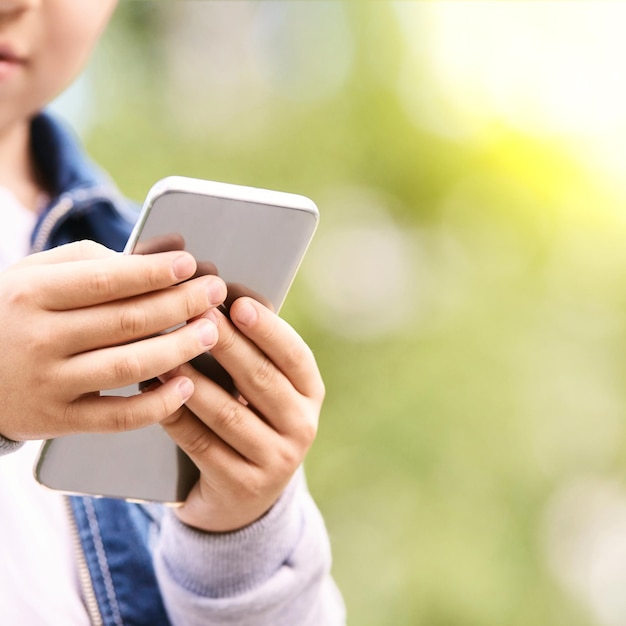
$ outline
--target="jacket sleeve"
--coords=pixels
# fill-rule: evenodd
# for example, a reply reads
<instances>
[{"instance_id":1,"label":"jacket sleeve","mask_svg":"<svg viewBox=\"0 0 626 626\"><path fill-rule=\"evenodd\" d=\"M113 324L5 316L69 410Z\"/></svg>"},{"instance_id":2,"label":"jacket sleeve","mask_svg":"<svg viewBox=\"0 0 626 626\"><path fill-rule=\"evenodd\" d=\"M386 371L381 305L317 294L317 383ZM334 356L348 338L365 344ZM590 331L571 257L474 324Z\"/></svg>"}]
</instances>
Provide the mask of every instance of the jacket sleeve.
<instances>
[{"instance_id":1,"label":"jacket sleeve","mask_svg":"<svg viewBox=\"0 0 626 626\"><path fill-rule=\"evenodd\" d=\"M277 503L262 519L239 531L221 534L204 533L183 525L169 510L163 521L160 538L155 552L155 568L166 608L174 626L198 626L207 624L249 626L338 626L345 624L345 610L342 598L330 575L331 555L328 537L322 517L307 490L301 471L294 478Z\"/></svg>"}]
</instances>

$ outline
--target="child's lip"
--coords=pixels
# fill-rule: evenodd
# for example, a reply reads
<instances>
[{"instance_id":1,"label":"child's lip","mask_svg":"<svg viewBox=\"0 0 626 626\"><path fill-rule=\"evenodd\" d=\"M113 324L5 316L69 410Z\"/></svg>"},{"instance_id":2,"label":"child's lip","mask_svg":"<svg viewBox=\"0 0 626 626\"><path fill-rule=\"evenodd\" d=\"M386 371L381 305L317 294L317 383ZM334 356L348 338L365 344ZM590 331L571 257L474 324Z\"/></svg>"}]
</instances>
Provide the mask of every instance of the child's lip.
<instances>
[{"instance_id":1,"label":"child's lip","mask_svg":"<svg viewBox=\"0 0 626 626\"><path fill-rule=\"evenodd\" d=\"M19 73L21 69L25 67L27 62L27 58L19 54L18 54L12 46L6 45L0 43L0 83L5 84L6 81L9 81Z\"/></svg>"},{"instance_id":2,"label":"child's lip","mask_svg":"<svg viewBox=\"0 0 626 626\"><path fill-rule=\"evenodd\" d=\"M26 60L24 56L15 51L15 50L12 46L8 44L4 44L0 43L0 61L17 64L24 64Z\"/></svg>"}]
</instances>

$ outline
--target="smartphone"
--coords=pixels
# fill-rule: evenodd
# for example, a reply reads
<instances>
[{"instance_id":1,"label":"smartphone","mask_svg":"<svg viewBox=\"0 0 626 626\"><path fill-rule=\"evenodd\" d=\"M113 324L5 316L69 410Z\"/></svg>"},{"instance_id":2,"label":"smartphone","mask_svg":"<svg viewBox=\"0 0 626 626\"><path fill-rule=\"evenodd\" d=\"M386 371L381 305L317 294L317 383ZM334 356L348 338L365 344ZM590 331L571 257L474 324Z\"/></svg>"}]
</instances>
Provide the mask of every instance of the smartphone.
<instances>
[{"instance_id":1,"label":"smartphone","mask_svg":"<svg viewBox=\"0 0 626 626\"><path fill-rule=\"evenodd\" d=\"M151 188L124 250L125 254L156 252L181 249L189 251L197 260L199 274L206 273L217 274L226 282L229 294L223 309L226 314L232 301L242 295L251 295L278 313L317 227L319 213L314 201L299 195L184 177L173 176L161 180ZM69 435L44 442L35 465L35 477L43 485L66 493L121 498L134 501L176 504L183 501L198 478L198 469L158 424L142 429L120 433ZM233 394L237 392L230 377L208 352L190 362L198 369ZM106 395L129 395L140 392L137 385L120 390L104 390Z\"/></svg>"}]
</instances>

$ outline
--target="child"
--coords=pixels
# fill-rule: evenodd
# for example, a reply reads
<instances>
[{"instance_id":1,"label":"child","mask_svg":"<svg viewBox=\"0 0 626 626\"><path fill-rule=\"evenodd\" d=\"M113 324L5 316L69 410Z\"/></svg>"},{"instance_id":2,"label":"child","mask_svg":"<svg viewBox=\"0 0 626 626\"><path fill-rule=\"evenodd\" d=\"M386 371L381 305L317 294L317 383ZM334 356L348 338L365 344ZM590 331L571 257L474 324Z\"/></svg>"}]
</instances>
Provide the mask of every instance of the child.
<instances>
[{"instance_id":1,"label":"child","mask_svg":"<svg viewBox=\"0 0 626 626\"><path fill-rule=\"evenodd\" d=\"M344 623L343 603L329 575L330 553L323 521L308 494L299 468L315 434L324 388L311 351L287 324L254 300L242 297L233 304L229 321L215 308L227 297L224 283L214 275L192 279L196 261L185 252L119 256L134 218L107 178L84 157L66 130L41 110L82 68L114 9L116 0L0 0L0 346L0 455L0 613L3 624L147 624L329 625ZM119 500L64 497L36 486L30 471L40 439L80 432L113 432L159 423L200 468L200 478L180 510L138 505ZM208 349L232 375L245 401L236 400L186 363ZM161 383L132 398L101 397L98 392L158 377ZM158 331L194 319L170 334L158 335Z\"/></svg>"}]
</instances>

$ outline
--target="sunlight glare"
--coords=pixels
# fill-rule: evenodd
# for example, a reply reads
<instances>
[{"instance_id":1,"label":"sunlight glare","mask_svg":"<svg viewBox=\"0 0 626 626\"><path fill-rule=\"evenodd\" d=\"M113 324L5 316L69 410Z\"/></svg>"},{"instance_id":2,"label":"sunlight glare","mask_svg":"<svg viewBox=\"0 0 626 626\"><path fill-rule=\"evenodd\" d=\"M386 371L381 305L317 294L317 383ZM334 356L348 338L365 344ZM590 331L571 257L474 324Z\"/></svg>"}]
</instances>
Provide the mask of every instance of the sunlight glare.
<instances>
[{"instance_id":1,"label":"sunlight glare","mask_svg":"<svg viewBox=\"0 0 626 626\"><path fill-rule=\"evenodd\" d=\"M626 39L623 34L626 17L626 4L607 2L534 2L530 3L458 2L396 3L396 11L411 52L406 73L401 79L400 92L414 119L435 132L477 139L491 126L499 124L533 135L556 138L579 150L583 158L604 162L599 168L623 172L624 160L622 155L626 141L626 73L622 70L626 57ZM410 82L411 67L414 73L426 73L428 86Z\"/></svg>"}]
</instances>

